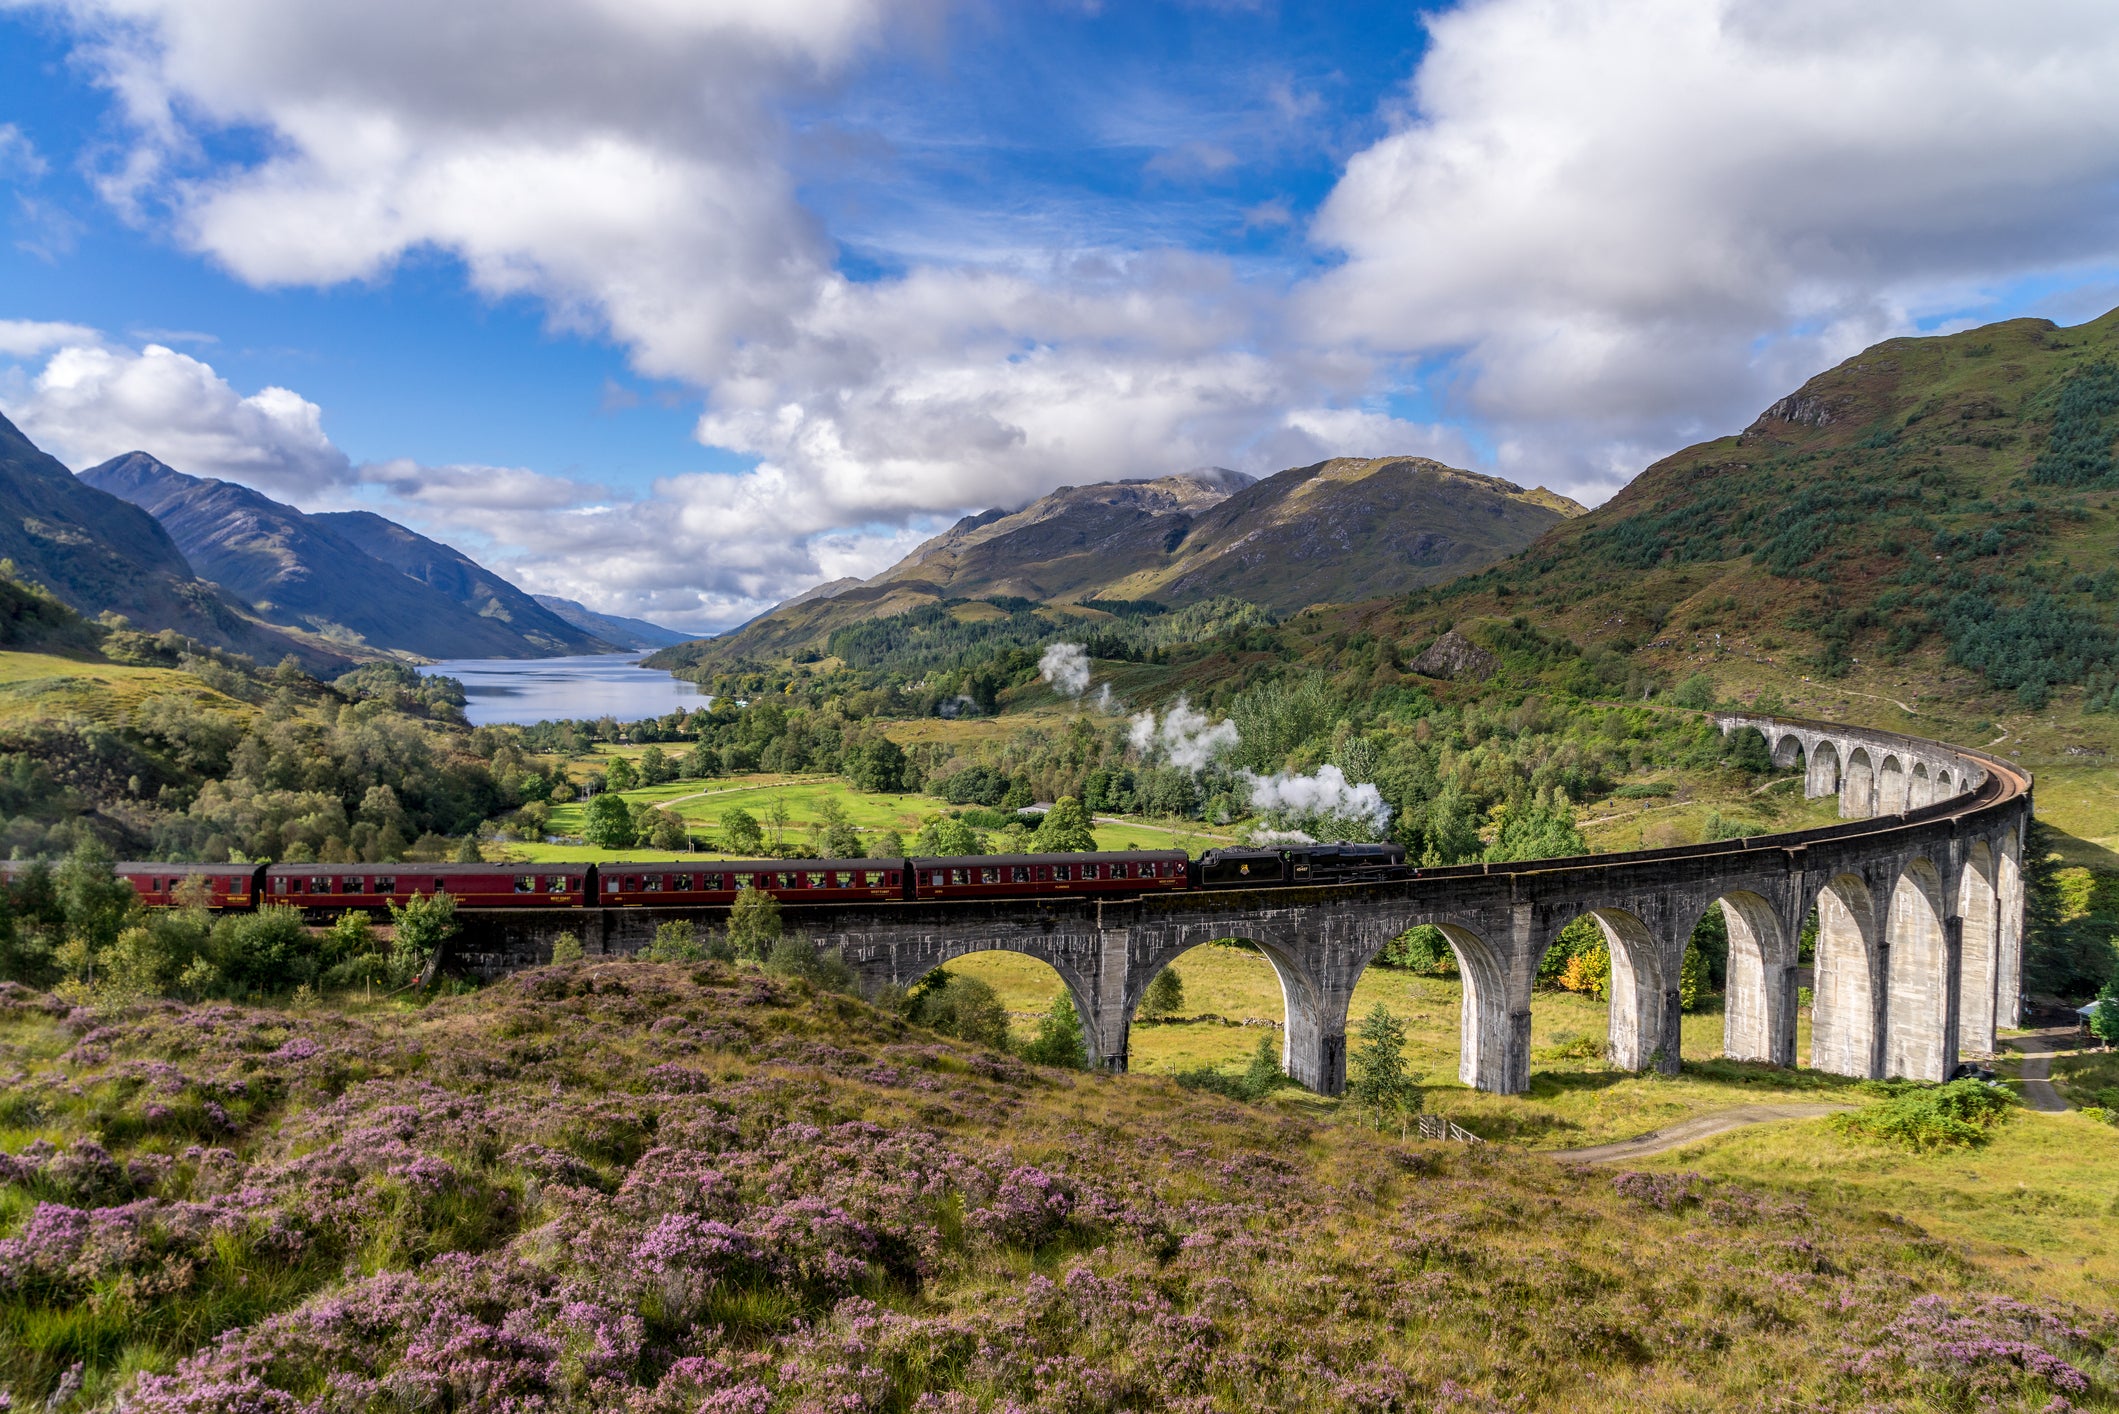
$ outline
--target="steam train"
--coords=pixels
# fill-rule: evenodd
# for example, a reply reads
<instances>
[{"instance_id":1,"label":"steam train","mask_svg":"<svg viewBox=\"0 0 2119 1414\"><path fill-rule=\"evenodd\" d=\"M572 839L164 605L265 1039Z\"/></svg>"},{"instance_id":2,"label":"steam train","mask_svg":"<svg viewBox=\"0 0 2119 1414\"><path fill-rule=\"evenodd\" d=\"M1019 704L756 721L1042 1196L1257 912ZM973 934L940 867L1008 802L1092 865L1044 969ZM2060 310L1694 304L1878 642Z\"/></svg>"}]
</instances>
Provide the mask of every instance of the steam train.
<instances>
[{"instance_id":1,"label":"steam train","mask_svg":"<svg viewBox=\"0 0 2119 1414\"><path fill-rule=\"evenodd\" d=\"M125 861L114 868L148 907L202 906L215 911L245 911L265 905L293 906L317 914L401 904L418 894L446 893L465 909L560 909L731 905L742 888L757 888L787 903L830 904L988 899L1137 896L1193 890L1244 889L1371 881L1409 876L1404 847L1378 844L1337 844L1207 851L1196 861L1180 850L944 857L520 864L194 864ZM36 866L18 861L0 865L11 882Z\"/></svg>"}]
</instances>

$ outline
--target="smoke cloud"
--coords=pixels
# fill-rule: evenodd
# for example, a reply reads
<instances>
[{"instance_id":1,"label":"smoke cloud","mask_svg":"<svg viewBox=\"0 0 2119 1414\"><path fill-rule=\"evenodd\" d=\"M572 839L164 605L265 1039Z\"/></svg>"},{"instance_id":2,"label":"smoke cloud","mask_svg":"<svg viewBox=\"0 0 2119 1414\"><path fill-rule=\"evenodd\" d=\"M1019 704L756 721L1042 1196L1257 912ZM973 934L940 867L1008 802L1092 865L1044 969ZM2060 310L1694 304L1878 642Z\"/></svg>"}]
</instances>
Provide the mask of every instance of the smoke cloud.
<instances>
[{"instance_id":1,"label":"smoke cloud","mask_svg":"<svg viewBox=\"0 0 2119 1414\"><path fill-rule=\"evenodd\" d=\"M1087 690L1090 680L1089 660L1085 647L1078 644L1060 642L1052 644L1044 651L1039 664L1039 672L1042 679L1068 698L1077 698Z\"/></svg>"},{"instance_id":2,"label":"smoke cloud","mask_svg":"<svg viewBox=\"0 0 2119 1414\"><path fill-rule=\"evenodd\" d=\"M1160 758L1181 769L1196 773L1206 768L1216 756L1236 746L1240 739L1236 725L1231 721L1212 722L1180 696L1159 724L1153 711L1144 711L1133 718L1129 737L1132 747L1147 759Z\"/></svg>"},{"instance_id":3,"label":"smoke cloud","mask_svg":"<svg viewBox=\"0 0 2119 1414\"><path fill-rule=\"evenodd\" d=\"M1249 788L1252 808L1272 818L1278 826L1310 827L1311 834L1329 821L1362 827L1380 838L1387 829L1393 812L1373 783L1351 784L1339 766L1326 764L1310 774L1298 776L1281 773L1267 778L1250 772L1242 773Z\"/></svg>"}]
</instances>

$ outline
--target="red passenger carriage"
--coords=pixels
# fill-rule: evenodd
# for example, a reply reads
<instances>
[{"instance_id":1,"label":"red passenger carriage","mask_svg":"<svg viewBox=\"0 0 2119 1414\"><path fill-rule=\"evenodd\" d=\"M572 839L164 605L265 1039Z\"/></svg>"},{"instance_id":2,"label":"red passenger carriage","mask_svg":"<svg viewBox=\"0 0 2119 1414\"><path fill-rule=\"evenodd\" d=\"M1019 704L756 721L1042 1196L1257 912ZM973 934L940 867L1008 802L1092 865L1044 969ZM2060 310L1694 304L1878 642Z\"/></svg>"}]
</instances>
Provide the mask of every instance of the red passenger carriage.
<instances>
[{"instance_id":1,"label":"red passenger carriage","mask_svg":"<svg viewBox=\"0 0 2119 1414\"><path fill-rule=\"evenodd\" d=\"M498 907L523 908L579 907L594 902L588 888L591 867L583 864L488 865L454 864L281 864L267 867L263 902L314 909L382 908L392 903L403 904L416 894L446 893L464 908Z\"/></svg>"},{"instance_id":2,"label":"red passenger carriage","mask_svg":"<svg viewBox=\"0 0 2119 1414\"><path fill-rule=\"evenodd\" d=\"M612 907L732 905L740 888L758 888L785 902L841 903L871 900L891 900L903 898L905 860L894 858L872 859L770 860L632 863L603 863L598 865L600 903Z\"/></svg>"},{"instance_id":3,"label":"red passenger carriage","mask_svg":"<svg viewBox=\"0 0 2119 1414\"><path fill-rule=\"evenodd\" d=\"M1124 895L1184 890L1188 887L1187 854L1180 850L1158 851L1035 854L1020 855L917 858L910 860L914 881L911 897L922 900L1069 894Z\"/></svg>"}]
</instances>

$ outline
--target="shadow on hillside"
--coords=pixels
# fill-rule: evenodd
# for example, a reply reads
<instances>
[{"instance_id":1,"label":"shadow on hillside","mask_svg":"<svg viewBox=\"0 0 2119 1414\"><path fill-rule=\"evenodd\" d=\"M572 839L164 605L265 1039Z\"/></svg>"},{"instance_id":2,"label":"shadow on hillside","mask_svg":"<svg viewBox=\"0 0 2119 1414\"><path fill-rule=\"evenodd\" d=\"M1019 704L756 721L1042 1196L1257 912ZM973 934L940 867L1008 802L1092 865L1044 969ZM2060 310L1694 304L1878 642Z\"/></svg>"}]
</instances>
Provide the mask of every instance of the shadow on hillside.
<instances>
[{"instance_id":1,"label":"shadow on hillside","mask_svg":"<svg viewBox=\"0 0 2119 1414\"><path fill-rule=\"evenodd\" d=\"M2054 852L2069 866L2078 866L2101 872L2119 872L2119 854L2106 846L2075 836L2045 821Z\"/></svg>"}]
</instances>

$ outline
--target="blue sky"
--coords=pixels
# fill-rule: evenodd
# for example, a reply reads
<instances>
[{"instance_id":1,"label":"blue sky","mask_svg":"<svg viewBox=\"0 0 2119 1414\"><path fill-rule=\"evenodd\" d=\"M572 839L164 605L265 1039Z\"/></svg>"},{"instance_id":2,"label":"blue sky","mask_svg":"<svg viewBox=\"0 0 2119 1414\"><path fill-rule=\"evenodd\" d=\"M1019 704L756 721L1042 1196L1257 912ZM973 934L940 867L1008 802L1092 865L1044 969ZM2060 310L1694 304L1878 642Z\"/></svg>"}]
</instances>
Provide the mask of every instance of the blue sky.
<instances>
[{"instance_id":1,"label":"blue sky","mask_svg":"<svg viewBox=\"0 0 2119 1414\"><path fill-rule=\"evenodd\" d=\"M0 410L76 467L139 445L185 470L243 480L307 507L369 505L480 553L530 587L703 630L735 621L821 578L874 571L962 510L1022 502L1056 485L1217 463L1262 473L1335 454L1419 453L1599 501L1657 454L1736 426L1815 371L1879 338L2032 312L2082 319L2116 302L2119 25L2106 5L2029 3L2001 35L1974 3L1877 3L1854 18L1822 0L1485 0L1454 6L789 0L766 14L732 0L462 0L446 27L409 0L0 0Z\"/></svg>"}]
</instances>

